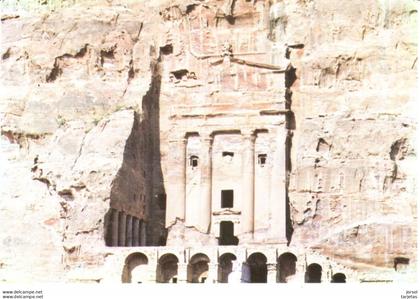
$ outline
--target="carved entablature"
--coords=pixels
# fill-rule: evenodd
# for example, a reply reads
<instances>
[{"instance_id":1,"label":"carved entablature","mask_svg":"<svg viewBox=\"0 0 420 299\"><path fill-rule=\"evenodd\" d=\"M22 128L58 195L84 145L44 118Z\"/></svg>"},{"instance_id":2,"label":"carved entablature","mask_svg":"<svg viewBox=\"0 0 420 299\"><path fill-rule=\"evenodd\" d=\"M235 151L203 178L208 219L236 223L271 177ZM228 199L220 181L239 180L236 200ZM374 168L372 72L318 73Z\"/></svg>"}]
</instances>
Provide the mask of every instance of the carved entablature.
<instances>
[{"instance_id":1,"label":"carved entablature","mask_svg":"<svg viewBox=\"0 0 420 299\"><path fill-rule=\"evenodd\" d=\"M217 58L209 59L209 65L208 84L214 84L218 89L225 90L243 90L252 91L265 90L276 87L276 82L280 82L290 62L286 59L277 59L277 65L270 63L265 63L263 59L258 60L258 56L263 58L264 54L254 54L254 60L246 58L248 56L240 53L236 54L231 51L232 47L224 45L221 59Z\"/></svg>"},{"instance_id":2,"label":"carved entablature","mask_svg":"<svg viewBox=\"0 0 420 299\"><path fill-rule=\"evenodd\" d=\"M232 222L234 226L234 231L239 233L240 229L241 217L242 216L240 211L234 211L230 209L222 209L224 210L215 211L211 214L213 215L212 220L212 231L216 236L220 236L220 223L224 221Z\"/></svg>"}]
</instances>

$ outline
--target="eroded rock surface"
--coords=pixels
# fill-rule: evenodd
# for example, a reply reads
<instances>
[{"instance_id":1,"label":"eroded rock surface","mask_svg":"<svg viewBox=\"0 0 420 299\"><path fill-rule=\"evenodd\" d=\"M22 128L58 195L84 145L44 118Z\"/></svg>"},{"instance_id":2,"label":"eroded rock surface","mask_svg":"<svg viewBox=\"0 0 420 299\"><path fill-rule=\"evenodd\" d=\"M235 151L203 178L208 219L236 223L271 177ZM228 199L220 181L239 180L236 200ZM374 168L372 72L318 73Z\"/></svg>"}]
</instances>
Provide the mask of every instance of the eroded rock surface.
<instances>
[{"instance_id":1,"label":"eroded rock surface","mask_svg":"<svg viewBox=\"0 0 420 299\"><path fill-rule=\"evenodd\" d=\"M172 179L181 179L171 172L175 168L173 141L187 131L181 122L174 124L181 117L196 117L197 107L206 120L222 115L246 112L250 123L275 114L282 104L287 111L287 136L270 135L259 140L264 150L271 139L286 138L287 162L288 246L321 255L354 271L356 280L393 280L397 258L407 258L412 270L416 264L417 214L415 172L416 153L414 149L417 52L417 4L413 1L305 1L295 0L273 1L192 1L147 1L138 5L125 1L95 1L61 5L51 1L49 6L35 5L29 9L11 1L2 16L1 28L0 161L0 222L8 228L0 230L0 281L13 282L36 281L112 281L103 270L123 266L106 244L106 216L112 208L150 223L147 233L148 245L198 246L218 244L211 229L209 234L200 217L190 222L177 216L178 211L164 202ZM269 209L261 209L255 241L259 245L274 239L269 234L274 224ZM268 100L281 102L276 110L266 104ZM225 142L234 150L238 148L233 137ZM284 78L279 82L276 71Z\"/></svg>"}]
</instances>

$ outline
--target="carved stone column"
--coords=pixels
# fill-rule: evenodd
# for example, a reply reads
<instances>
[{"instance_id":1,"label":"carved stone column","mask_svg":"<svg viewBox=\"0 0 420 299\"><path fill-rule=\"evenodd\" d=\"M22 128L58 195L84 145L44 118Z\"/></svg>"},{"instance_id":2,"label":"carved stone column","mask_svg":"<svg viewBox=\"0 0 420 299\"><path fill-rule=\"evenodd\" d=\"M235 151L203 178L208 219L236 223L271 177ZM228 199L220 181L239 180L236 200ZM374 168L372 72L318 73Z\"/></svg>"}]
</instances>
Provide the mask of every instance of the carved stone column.
<instances>
[{"instance_id":1,"label":"carved stone column","mask_svg":"<svg viewBox=\"0 0 420 299\"><path fill-rule=\"evenodd\" d=\"M248 268L247 267L246 260L247 262L247 249L245 248L241 248L241 249L236 251L236 256L237 258L235 262L236 264L236 272L238 272L239 281L238 282L242 283L247 282L247 274L246 272Z\"/></svg>"},{"instance_id":2,"label":"carved stone column","mask_svg":"<svg viewBox=\"0 0 420 299\"><path fill-rule=\"evenodd\" d=\"M211 209L212 187L212 149L213 137L209 134L207 134L203 136L202 135L201 148L201 194L202 198L200 199L202 203L198 212L200 216L200 220L198 229L202 232L207 233L209 232L211 220Z\"/></svg>"},{"instance_id":3,"label":"carved stone column","mask_svg":"<svg viewBox=\"0 0 420 299\"><path fill-rule=\"evenodd\" d=\"M229 274L228 283L239 283L241 282L242 272L242 267L243 261L234 260L233 262L232 260L232 272Z\"/></svg>"},{"instance_id":4,"label":"carved stone column","mask_svg":"<svg viewBox=\"0 0 420 299\"><path fill-rule=\"evenodd\" d=\"M119 213L117 210L113 209L112 208L111 223L111 246L118 246L118 242L119 226Z\"/></svg>"},{"instance_id":5,"label":"carved stone column","mask_svg":"<svg viewBox=\"0 0 420 299\"><path fill-rule=\"evenodd\" d=\"M250 283L251 281L251 269L248 263L247 262L243 262L245 263L242 263L242 267L241 280L242 283Z\"/></svg>"},{"instance_id":6,"label":"carved stone column","mask_svg":"<svg viewBox=\"0 0 420 299\"><path fill-rule=\"evenodd\" d=\"M267 283L276 283L277 281L277 265L274 263L268 263L267 266Z\"/></svg>"},{"instance_id":7,"label":"carved stone column","mask_svg":"<svg viewBox=\"0 0 420 299\"><path fill-rule=\"evenodd\" d=\"M208 266L209 266L208 275L205 283L208 283L212 284L217 283L218 265L218 263L209 263Z\"/></svg>"},{"instance_id":8,"label":"carved stone column","mask_svg":"<svg viewBox=\"0 0 420 299\"><path fill-rule=\"evenodd\" d=\"M244 131L243 134L243 160L242 171L243 175L242 186L242 203L243 201L242 210L242 226L242 241L248 241L252 239L254 219L254 188L255 154L255 141L256 137L253 131Z\"/></svg>"},{"instance_id":9,"label":"carved stone column","mask_svg":"<svg viewBox=\"0 0 420 299\"><path fill-rule=\"evenodd\" d=\"M152 262L150 266L149 265L148 273L149 283L156 283L157 281L156 282L157 277L157 273L156 269L157 269L156 261Z\"/></svg>"},{"instance_id":10,"label":"carved stone column","mask_svg":"<svg viewBox=\"0 0 420 299\"><path fill-rule=\"evenodd\" d=\"M131 215L127 215L126 220L126 245L130 247L133 246L133 220L132 222L133 217Z\"/></svg>"},{"instance_id":11,"label":"carved stone column","mask_svg":"<svg viewBox=\"0 0 420 299\"><path fill-rule=\"evenodd\" d=\"M126 214L123 212L119 212L119 225L118 242L118 246L126 246Z\"/></svg>"},{"instance_id":12,"label":"carved stone column","mask_svg":"<svg viewBox=\"0 0 420 299\"><path fill-rule=\"evenodd\" d=\"M330 283L332 278L330 266L326 264L321 264L322 269L321 282L322 283Z\"/></svg>"},{"instance_id":13,"label":"carved stone column","mask_svg":"<svg viewBox=\"0 0 420 299\"><path fill-rule=\"evenodd\" d=\"M275 135L275 139L276 141L273 153L273 165L271 175L271 185L270 208L270 224L269 241L277 243L287 243L286 234L286 143L287 133L284 127L279 127Z\"/></svg>"},{"instance_id":14,"label":"carved stone column","mask_svg":"<svg viewBox=\"0 0 420 299\"><path fill-rule=\"evenodd\" d=\"M132 245L136 247L136 246L140 246L140 223L138 218L134 217L133 218L133 243Z\"/></svg>"},{"instance_id":15,"label":"carved stone column","mask_svg":"<svg viewBox=\"0 0 420 299\"><path fill-rule=\"evenodd\" d=\"M178 283L184 284L182 283L187 283L188 277L187 278L187 273L188 265L184 263L178 263L178 275L177 273L178 279Z\"/></svg>"},{"instance_id":16,"label":"carved stone column","mask_svg":"<svg viewBox=\"0 0 420 299\"><path fill-rule=\"evenodd\" d=\"M306 257L304 256L297 256L296 268L296 272L295 275L288 280L287 283L293 283L300 284L305 282L306 264Z\"/></svg>"},{"instance_id":17,"label":"carved stone column","mask_svg":"<svg viewBox=\"0 0 420 299\"><path fill-rule=\"evenodd\" d=\"M178 217L178 219L185 220L185 199L186 177L186 144L187 140L184 136L180 138L169 140L170 164L167 176L166 203L166 225L167 227L174 223Z\"/></svg>"},{"instance_id":18,"label":"carved stone column","mask_svg":"<svg viewBox=\"0 0 420 299\"><path fill-rule=\"evenodd\" d=\"M141 220L140 223L140 246L146 246L147 244L146 226L146 222L143 220Z\"/></svg>"}]
</instances>

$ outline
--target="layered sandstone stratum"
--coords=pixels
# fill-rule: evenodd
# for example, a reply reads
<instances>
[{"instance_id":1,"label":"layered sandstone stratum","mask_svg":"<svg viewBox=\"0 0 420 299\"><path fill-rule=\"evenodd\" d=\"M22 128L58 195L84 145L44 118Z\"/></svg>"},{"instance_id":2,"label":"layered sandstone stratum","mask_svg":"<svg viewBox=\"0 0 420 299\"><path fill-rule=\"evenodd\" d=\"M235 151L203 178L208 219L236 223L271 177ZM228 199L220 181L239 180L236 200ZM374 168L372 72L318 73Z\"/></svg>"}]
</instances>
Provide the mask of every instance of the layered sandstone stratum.
<instances>
[{"instance_id":1,"label":"layered sandstone stratum","mask_svg":"<svg viewBox=\"0 0 420 299\"><path fill-rule=\"evenodd\" d=\"M109 276L120 277L123 265L118 265L105 242L107 214L110 208L122 210L148 222L146 245L200 246L213 243L199 226L185 226L172 209L162 208L160 194L171 191L167 184L174 179L171 140L183 132L183 125L172 125L178 116L188 114L191 101L197 106L213 101L201 111L208 117L247 110L247 104L263 94L269 100L286 99L288 140L287 187L289 214L288 247L317 255L341 265L358 281L414 281L416 265L417 216L414 137L416 128L417 34L417 3L413 0L364 0L346 1L298 0L260 1L256 0L62 1L2 1L0 57L1 86L0 105L0 282L95 281L112 281ZM284 80L271 80L264 72L274 65L287 73ZM264 232L271 222L261 222L261 231L255 241L261 245L270 239ZM214 103L238 103L238 111L227 111ZM224 79L225 57L231 57L227 72L237 79ZM245 79L234 75L246 64ZM275 115L277 111L267 110L261 100L261 112ZM237 53L248 53L250 62ZM226 142L235 148L233 139Z\"/></svg>"}]
</instances>

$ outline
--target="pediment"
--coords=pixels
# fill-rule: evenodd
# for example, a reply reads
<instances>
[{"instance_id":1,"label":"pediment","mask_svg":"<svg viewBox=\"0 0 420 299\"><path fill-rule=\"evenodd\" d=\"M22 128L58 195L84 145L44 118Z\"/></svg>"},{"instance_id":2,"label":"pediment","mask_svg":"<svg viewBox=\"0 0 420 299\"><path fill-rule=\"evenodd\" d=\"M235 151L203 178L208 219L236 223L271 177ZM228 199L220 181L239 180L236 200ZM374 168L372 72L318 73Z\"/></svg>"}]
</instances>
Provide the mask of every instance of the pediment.
<instances>
[{"instance_id":1,"label":"pediment","mask_svg":"<svg viewBox=\"0 0 420 299\"><path fill-rule=\"evenodd\" d=\"M232 215L241 215L241 212L240 211L236 211L228 208L227 209L223 209L218 211L213 212L214 217L215 216Z\"/></svg>"}]
</instances>

